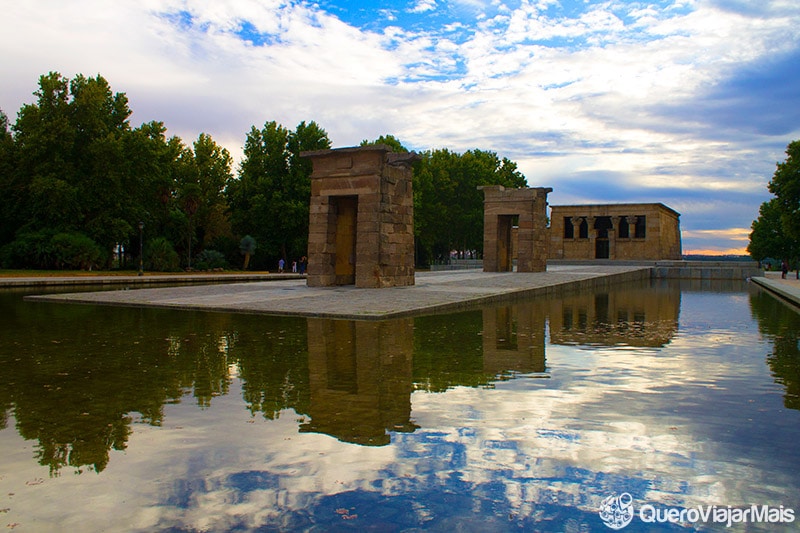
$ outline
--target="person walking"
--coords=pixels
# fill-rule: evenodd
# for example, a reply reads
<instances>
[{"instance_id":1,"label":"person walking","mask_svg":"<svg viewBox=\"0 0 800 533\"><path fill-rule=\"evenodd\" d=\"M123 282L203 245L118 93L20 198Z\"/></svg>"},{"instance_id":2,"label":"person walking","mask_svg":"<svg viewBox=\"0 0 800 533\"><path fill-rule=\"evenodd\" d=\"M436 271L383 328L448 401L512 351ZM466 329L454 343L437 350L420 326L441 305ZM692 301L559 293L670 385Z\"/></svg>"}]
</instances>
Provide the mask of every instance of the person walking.
<instances>
[{"instance_id":1,"label":"person walking","mask_svg":"<svg viewBox=\"0 0 800 533\"><path fill-rule=\"evenodd\" d=\"M281 257L278 263L278 267L279 273L283 273L285 265L285 260L282 258Z\"/></svg>"}]
</instances>

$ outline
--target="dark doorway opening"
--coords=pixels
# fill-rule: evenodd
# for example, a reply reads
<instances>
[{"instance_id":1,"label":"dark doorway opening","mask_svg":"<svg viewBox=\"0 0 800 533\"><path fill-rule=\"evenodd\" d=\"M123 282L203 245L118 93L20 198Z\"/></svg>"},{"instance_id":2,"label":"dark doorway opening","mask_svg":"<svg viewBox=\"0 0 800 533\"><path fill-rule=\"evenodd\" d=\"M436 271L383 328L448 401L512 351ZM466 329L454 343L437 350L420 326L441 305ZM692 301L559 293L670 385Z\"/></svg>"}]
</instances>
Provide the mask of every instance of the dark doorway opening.
<instances>
[{"instance_id":1,"label":"dark doorway opening","mask_svg":"<svg viewBox=\"0 0 800 533\"><path fill-rule=\"evenodd\" d=\"M612 228L612 223L610 217L605 216L595 218L594 229L596 230L595 253L595 259L608 259L610 255L609 232Z\"/></svg>"},{"instance_id":2,"label":"dark doorway opening","mask_svg":"<svg viewBox=\"0 0 800 533\"><path fill-rule=\"evenodd\" d=\"M342 285L355 284L356 260L356 241L358 201L356 195L331 198L336 216L335 226L336 230L335 239L335 285Z\"/></svg>"},{"instance_id":3,"label":"dark doorway opening","mask_svg":"<svg viewBox=\"0 0 800 533\"><path fill-rule=\"evenodd\" d=\"M513 267L513 257L512 230L515 224L518 219L518 215L499 215L498 220L497 251L498 265L498 271L512 271Z\"/></svg>"}]
</instances>

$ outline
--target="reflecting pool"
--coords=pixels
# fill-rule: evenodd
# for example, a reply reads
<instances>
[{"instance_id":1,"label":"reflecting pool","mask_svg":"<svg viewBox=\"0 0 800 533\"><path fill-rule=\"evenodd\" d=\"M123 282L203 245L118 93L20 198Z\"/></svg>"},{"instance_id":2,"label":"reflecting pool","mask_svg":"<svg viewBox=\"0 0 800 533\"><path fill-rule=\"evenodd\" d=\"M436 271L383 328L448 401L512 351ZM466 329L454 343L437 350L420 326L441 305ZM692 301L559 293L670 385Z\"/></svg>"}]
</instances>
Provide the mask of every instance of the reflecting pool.
<instances>
[{"instance_id":1,"label":"reflecting pool","mask_svg":"<svg viewBox=\"0 0 800 533\"><path fill-rule=\"evenodd\" d=\"M800 508L800 313L752 285L660 283L489 307L467 312L372 322L88 306L22 301L22 292L0 292L0 526L21 531L611 531L599 516L611 497L629 493L636 514L624 531L678 530L791 531L794 523L699 521L699 509L722 513L765 506L785 519ZM673 508L681 520L659 522L643 509L665 515Z\"/></svg>"}]
</instances>

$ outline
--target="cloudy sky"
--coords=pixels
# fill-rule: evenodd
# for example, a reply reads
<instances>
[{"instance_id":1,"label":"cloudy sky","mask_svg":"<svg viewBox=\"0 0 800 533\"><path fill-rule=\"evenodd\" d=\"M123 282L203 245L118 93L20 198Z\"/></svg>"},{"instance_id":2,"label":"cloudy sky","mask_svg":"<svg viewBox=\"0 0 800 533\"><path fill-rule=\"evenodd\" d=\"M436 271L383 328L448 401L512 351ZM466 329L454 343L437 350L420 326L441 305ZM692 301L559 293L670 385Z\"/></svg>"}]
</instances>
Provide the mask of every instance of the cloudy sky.
<instances>
[{"instance_id":1,"label":"cloudy sky","mask_svg":"<svg viewBox=\"0 0 800 533\"><path fill-rule=\"evenodd\" d=\"M130 99L133 126L156 119L189 144L205 131L239 158L247 130L272 119L292 129L301 121L317 121L328 133L334 147L349 146L390 133L411 149L491 150L518 163L530 186L553 186L550 204L662 202L680 212L685 253L741 253L760 203L769 198L766 186L789 141L800 138L800 6L796 0L653 0L641 2L578 0L319 0L315 2L275 0L25 0L0 0L3 24L0 40L0 108L13 120L22 104L33 102L38 76L54 70L68 77L100 74Z\"/></svg>"}]
</instances>

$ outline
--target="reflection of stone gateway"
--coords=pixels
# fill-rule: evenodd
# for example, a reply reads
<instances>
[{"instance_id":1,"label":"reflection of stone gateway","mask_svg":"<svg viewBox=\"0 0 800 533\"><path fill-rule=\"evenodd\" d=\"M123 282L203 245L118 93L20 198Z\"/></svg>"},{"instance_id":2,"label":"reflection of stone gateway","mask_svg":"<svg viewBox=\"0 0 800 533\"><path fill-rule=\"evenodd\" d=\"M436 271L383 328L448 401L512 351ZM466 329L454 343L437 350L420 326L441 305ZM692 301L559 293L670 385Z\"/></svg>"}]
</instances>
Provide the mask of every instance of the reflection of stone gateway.
<instances>
[{"instance_id":1,"label":"reflection of stone gateway","mask_svg":"<svg viewBox=\"0 0 800 533\"><path fill-rule=\"evenodd\" d=\"M308 319L308 334L310 403L309 414L312 419L301 427L301 431L325 433L345 442L374 446L390 444L390 432L412 432L418 427L410 421L411 409L413 341L413 319L401 319L384 322L359 322L322 319Z\"/></svg>"},{"instance_id":2,"label":"reflection of stone gateway","mask_svg":"<svg viewBox=\"0 0 800 533\"><path fill-rule=\"evenodd\" d=\"M545 328L548 300L537 299L530 301L520 302L512 306L487 307L482 310L483 318L483 369L486 374L497 376L513 373L542 373L546 372L545 355Z\"/></svg>"},{"instance_id":3,"label":"reflection of stone gateway","mask_svg":"<svg viewBox=\"0 0 800 533\"><path fill-rule=\"evenodd\" d=\"M325 286L354 284L358 287L384 287L414 285L414 251L412 174L411 163L420 157L414 153L394 153L386 144L362 147L305 152L301 155L312 160L308 255L308 286Z\"/></svg>"}]
</instances>

